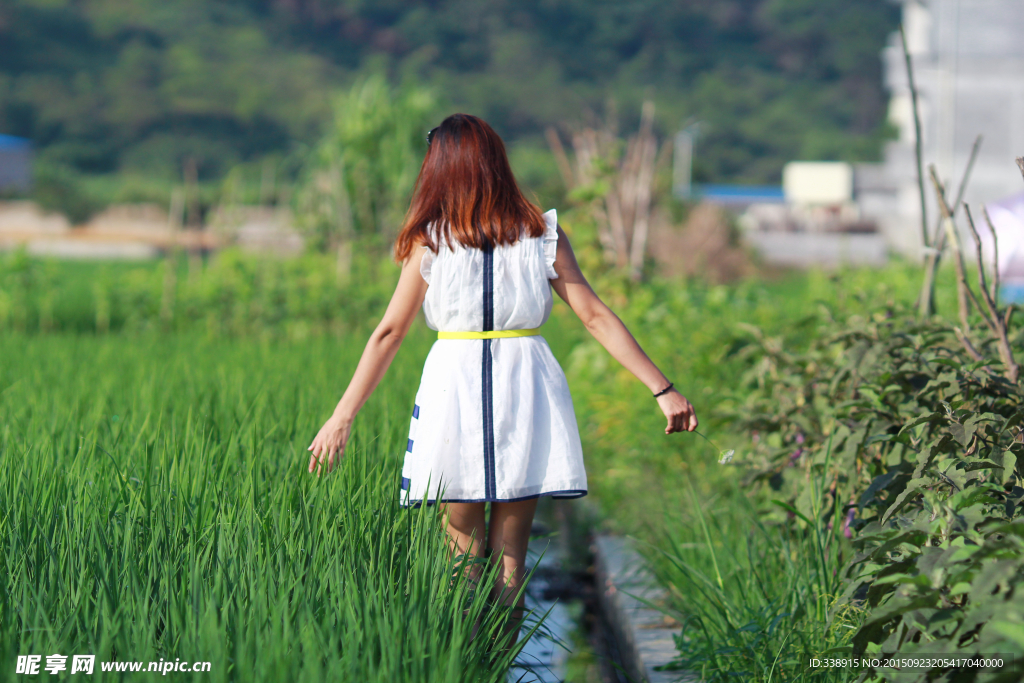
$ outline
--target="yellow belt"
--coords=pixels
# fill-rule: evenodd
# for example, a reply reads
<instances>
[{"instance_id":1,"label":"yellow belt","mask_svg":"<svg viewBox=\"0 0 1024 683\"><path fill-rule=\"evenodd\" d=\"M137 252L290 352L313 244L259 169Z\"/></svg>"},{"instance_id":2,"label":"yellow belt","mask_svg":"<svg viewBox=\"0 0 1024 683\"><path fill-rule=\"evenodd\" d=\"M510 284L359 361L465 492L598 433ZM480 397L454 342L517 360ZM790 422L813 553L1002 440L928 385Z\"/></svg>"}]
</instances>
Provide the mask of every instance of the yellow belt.
<instances>
[{"instance_id":1,"label":"yellow belt","mask_svg":"<svg viewBox=\"0 0 1024 683\"><path fill-rule=\"evenodd\" d=\"M474 340L536 336L540 334L539 328L532 329L499 330L489 331L442 331L438 332L438 339L467 339Z\"/></svg>"}]
</instances>

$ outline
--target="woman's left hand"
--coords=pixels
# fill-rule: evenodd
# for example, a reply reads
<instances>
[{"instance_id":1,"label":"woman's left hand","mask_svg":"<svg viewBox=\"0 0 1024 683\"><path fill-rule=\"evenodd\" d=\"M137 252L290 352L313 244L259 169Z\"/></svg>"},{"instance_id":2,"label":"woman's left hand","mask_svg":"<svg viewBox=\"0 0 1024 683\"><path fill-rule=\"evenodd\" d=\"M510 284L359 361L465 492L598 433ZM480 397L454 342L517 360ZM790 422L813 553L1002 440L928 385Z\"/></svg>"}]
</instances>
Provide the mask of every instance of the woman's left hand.
<instances>
[{"instance_id":1,"label":"woman's left hand","mask_svg":"<svg viewBox=\"0 0 1024 683\"><path fill-rule=\"evenodd\" d=\"M311 451L311 458L309 464L309 472L313 473L315 468L318 477L321 473L321 466L327 472L332 471L336 459L340 461L349 437L351 429L351 422L332 415L320 430L307 450Z\"/></svg>"},{"instance_id":2,"label":"woman's left hand","mask_svg":"<svg viewBox=\"0 0 1024 683\"><path fill-rule=\"evenodd\" d=\"M693 407L683 395L674 389L656 399L667 419L666 434L685 431L694 431L699 424Z\"/></svg>"}]
</instances>

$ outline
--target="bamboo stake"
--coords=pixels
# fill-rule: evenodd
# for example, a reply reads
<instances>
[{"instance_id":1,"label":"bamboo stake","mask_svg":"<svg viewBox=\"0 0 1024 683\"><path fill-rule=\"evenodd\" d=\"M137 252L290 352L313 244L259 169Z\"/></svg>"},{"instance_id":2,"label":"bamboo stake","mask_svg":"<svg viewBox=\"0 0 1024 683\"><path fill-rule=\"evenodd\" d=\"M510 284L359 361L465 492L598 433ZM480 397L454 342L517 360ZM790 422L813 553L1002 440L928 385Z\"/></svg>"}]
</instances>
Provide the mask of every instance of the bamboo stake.
<instances>
[{"instance_id":1,"label":"bamboo stake","mask_svg":"<svg viewBox=\"0 0 1024 683\"><path fill-rule=\"evenodd\" d=\"M968 296L973 298L973 294L967 285L960 241L953 218L951 210L945 197L945 189L938 177L933 164L930 168L930 177L936 193L943 224L955 258L954 263L956 267L958 279L958 309L961 325L965 331L970 331Z\"/></svg>"},{"instance_id":2,"label":"bamboo stake","mask_svg":"<svg viewBox=\"0 0 1024 683\"><path fill-rule=\"evenodd\" d=\"M625 266L627 261L627 246L622 204L620 198L620 190L613 185L606 196L605 200L612 239L615 248L616 264L620 267Z\"/></svg>"},{"instance_id":3,"label":"bamboo stake","mask_svg":"<svg viewBox=\"0 0 1024 683\"><path fill-rule=\"evenodd\" d=\"M572 190L577 183L573 175L572 168L558 134L554 127L549 126L545 131L545 136L549 146L553 154L561 176L567 190Z\"/></svg>"},{"instance_id":4,"label":"bamboo stake","mask_svg":"<svg viewBox=\"0 0 1024 683\"><path fill-rule=\"evenodd\" d=\"M984 356L976 349L963 331L958 327L954 327L954 332L960 342L974 361L981 361L985 360Z\"/></svg>"},{"instance_id":5,"label":"bamboo stake","mask_svg":"<svg viewBox=\"0 0 1024 683\"><path fill-rule=\"evenodd\" d=\"M912 61L906 38L905 29L901 22L900 29L901 41L907 70L909 87L911 92L912 106L915 128L915 148L921 211L921 224L923 247L929 247L925 186L923 164L923 150L922 129L919 108L918 94L914 79Z\"/></svg>"},{"instance_id":6,"label":"bamboo stake","mask_svg":"<svg viewBox=\"0 0 1024 683\"><path fill-rule=\"evenodd\" d=\"M1005 366L1007 379L1013 383L1017 382L1019 372L1008 337L1008 325L1012 310L1008 310L1006 317L1002 319L995 304L986 287L980 237L976 229L969 206L965 205L965 211L970 229L976 245L976 254L978 259L979 283L987 311L979 310L992 332L997 338L999 354Z\"/></svg>"},{"instance_id":7,"label":"bamboo stake","mask_svg":"<svg viewBox=\"0 0 1024 683\"><path fill-rule=\"evenodd\" d=\"M182 193L178 188L172 188L168 218L168 231L170 235L170 240L165 257L165 273L161 301L160 316L165 325L173 322L175 296L177 284L177 265L179 260L180 244L180 230L183 222L184 200Z\"/></svg>"},{"instance_id":8,"label":"bamboo stake","mask_svg":"<svg viewBox=\"0 0 1024 683\"><path fill-rule=\"evenodd\" d=\"M991 297L998 306L998 293L1000 283L998 253L998 240L995 228L986 207L983 204L983 214L993 240L993 281L991 289Z\"/></svg>"},{"instance_id":9,"label":"bamboo stake","mask_svg":"<svg viewBox=\"0 0 1024 683\"><path fill-rule=\"evenodd\" d=\"M184 190L185 221L192 230L200 230L202 221L198 181L197 163L194 157L188 156L185 161L183 169L184 183ZM188 250L189 278L194 281L199 275L202 269L201 242Z\"/></svg>"},{"instance_id":10,"label":"bamboo stake","mask_svg":"<svg viewBox=\"0 0 1024 683\"><path fill-rule=\"evenodd\" d=\"M642 269L648 236L651 198L657 152L657 144L653 134L654 102L648 101L643 104L640 132L638 138L639 169L637 168L635 205L630 248L630 257L631 275L634 281L639 281L642 276Z\"/></svg>"},{"instance_id":11,"label":"bamboo stake","mask_svg":"<svg viewBox=\"0 0 1024 683\"><path fill-rule=\"evenodd\" d=\"M953 209L954 216L963 202L965 191L983 141L983 137L980 133L976 138L971 151L965 171L960 183L955 203Z\"/></svg>"},{"instance_id":12,"label":"bamboo stake","mask_svg":"<svg viewBox=\"0 0 1024 683\"><path fill-rule=\"evenodd\" d=\"M573 134L572 141L576 161L575 174L577 184L583 186L591 185L597 182L595 166L599 157L599 145L598 134L590 127ZM606 262L615 263L615 245L609 225L610 221L604 201L592 201L590 205L590 211L597 227L599 241L601 244Z\"/></svg>"},{"instance_id":13,"label":"bamboo stake","mask_svg":"<svg viewBox=\"0 0 1024 683\"><path fill-rule=\"evenodd\" d=\"M995 311L995 303L988 288L982 254L982 248L979 234L976 229L969 206L965 206L965 211L969 228L975 241L976 255L978 263L978 273L979 287L984 301L989 312L996 321L999 317Z\"/></svg>"},{"instance_id":14,"label":"bamboo stake","mask_svg":"<svg viewBox=\"0 0 1024 683\"><path fill-rule=\"evenodd\" d=\"M925 276L919 298L919 317L924 318L934 313L934 289L937 271L945 245L944 220L940 217L936 227L935 236L932 242L933 247L926 256L926 265ZM957 198L952 210L952 214L954 218L962 202L970 176L979 152L983 138L980 134L975 141L966 167L957 192Z\"/></svg>"}]
</instances>

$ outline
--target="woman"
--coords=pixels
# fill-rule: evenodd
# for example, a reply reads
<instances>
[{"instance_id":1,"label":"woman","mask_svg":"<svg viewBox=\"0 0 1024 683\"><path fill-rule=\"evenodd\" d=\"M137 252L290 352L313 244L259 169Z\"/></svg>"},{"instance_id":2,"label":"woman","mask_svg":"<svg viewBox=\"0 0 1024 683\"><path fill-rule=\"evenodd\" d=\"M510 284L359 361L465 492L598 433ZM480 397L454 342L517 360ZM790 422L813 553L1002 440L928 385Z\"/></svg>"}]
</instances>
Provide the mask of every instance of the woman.
<instances>
[{"instance_id":1,"label":"woman","mask_svg":"<svg viewBox=\"0 0 1024 683\"><path fill-rule=\"evenodd\" d=\"M440 333L428 356L413 410L400 493L402 505L440 504L450 538L459 553L488 556L501 565L501 585L493 587L492 600L510 607L523 578L528 539L539 496L571 498L586 495L587 487L579 435L565 376L538 330L550 314L553 288L607 351L651 390L667 420L666 434L694 430L698 423L693 408L646 355L617 316L598 298L581 272L569 242L552 211L542 215L519 191L500 137L480 118L456 113L427 134L428 149L419 174L409 212L396 243L395 257L403 265L399 282L383 318L370 337L350 383L333 414L312 441L309 472L330 471L344 450L355 416L384 375L422 304L428 325ZM491 502L489 525L485 525L485 502ZM521 620L522 598L512 614Z\"/></svg>"}]
</instances>

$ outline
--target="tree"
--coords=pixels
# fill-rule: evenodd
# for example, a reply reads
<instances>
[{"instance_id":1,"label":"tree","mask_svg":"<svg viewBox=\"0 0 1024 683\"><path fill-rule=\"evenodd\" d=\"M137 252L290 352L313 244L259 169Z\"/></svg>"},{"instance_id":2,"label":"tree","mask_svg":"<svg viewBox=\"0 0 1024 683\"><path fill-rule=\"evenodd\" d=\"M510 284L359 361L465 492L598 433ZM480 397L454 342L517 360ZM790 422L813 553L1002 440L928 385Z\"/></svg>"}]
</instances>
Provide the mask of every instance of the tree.
<instances>
[{"instance_id":1,"label":"tree","mask_svg":"<svg viewBox=\"0 0 1024 683\"><path fill-rule=\"evenodd\" d=\"M380 74L359 80L347 93L336 97L332 125L311 158L298 202L299 222L322 248L339 248L339 264L342 269L348 243L355 237L379 236L388 241L398 233L426 147L425 136L436 108L436 98L430 89L410 85L394 87Z\"/></svg>"}]
</instances>

